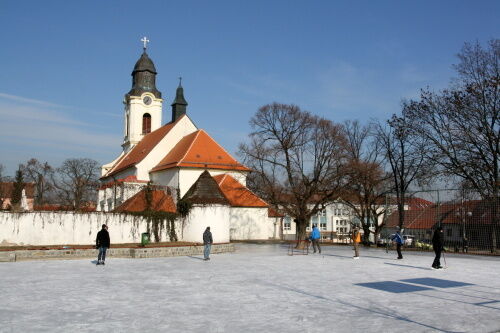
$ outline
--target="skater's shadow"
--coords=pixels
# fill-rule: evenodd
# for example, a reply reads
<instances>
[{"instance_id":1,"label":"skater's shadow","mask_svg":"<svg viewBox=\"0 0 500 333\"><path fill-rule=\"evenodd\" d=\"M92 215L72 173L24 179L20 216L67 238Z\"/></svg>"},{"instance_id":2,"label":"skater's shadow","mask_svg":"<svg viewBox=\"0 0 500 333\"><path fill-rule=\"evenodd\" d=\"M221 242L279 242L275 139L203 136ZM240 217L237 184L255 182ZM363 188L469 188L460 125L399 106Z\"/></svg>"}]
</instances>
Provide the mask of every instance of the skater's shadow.
<instances>
[{"instance_id":1,"label":"skater's shadow","mask_svg":"<svg viewBox=\"0 0 500 333\"><path fill-rule=\"evenodd\" d=\"M405 267L420 269L425 270L431 270L433 269L425 267L417 266L407 265L397 264L385 262L384 264L396 266Z\"/></svg>"},{"instance_id":2,"label":"skater's shadow","mask_svg":"<svg viewBox=\"0 0 500 333\"><path fill-rule=\"evenodd\" d=\"M92 260L91 263L95 265L96 265L98 261L96 260Z\"/></svg>"},{"instance_id":3,"label":"skater's shadow","mask_svg":"<svg viewBox=\"0 0 500 333\"><path fill-rule=\"evenodd\" d=\"M204 258L192 256L186 256L189 258L193 259L202 260L203 262Z\"/></svg>"},{"instance_id":4,"label":"skater's shadow","mask_svg":"<svg viewBox=\"0 0 500 333\"><path fill-rule=\"evenodd\" d=\"M373 258L386 260L389 258L385 257L382 257L369 255L365 255L361 254L362 257L369 258Z\"/></svg>"},{"instance_id":5,"label":"skater's shadow","mask_svg":"<svg viewBox=\"0 0 500 333\"><path fill-rule=\"evenodd\" d=\"M347 258L352 259L352 256L334 255L336 254L322 254L325 256L330 256L343 258Z\"/></svg>"}]
</instances>

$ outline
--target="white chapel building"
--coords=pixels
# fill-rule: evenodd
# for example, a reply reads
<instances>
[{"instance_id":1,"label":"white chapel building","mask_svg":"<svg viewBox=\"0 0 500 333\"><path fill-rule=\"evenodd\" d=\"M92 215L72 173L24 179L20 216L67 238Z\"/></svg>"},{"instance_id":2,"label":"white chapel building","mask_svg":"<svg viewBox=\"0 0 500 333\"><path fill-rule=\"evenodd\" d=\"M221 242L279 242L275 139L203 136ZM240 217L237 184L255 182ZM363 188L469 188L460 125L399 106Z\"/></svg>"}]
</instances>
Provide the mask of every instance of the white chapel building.
<instances>
[{"instance_id":1,"label":"white chapel building","mask_svg":"<svg viewBox=\"0 0 500 333\"><path fill-rule=\"evenodd\" d=\"M121 154L113 161L102 166L101 183L98 193L97 210L111 212L130 205L133 199L138 196L148 182L161 190L175 202L183 197L194 204L181 230L177 232L181 241L201 241L202 234L206 226L211 226L215 242L226 242L232 240L265 239L280 238L280 218L271 213L268 204L253 193L246 186L246 177L251 170L237 161L206 132L202 129L197 128L187 113L188 103L184 97L183 86L179 83L174 101L171 105L171 118L165 124L162 119L163 103L162 93L156 88L156 69L144 46L144 51L136 63L132 72L132 88L124 97L124 136Z\"/></svg>"}]
</instances>

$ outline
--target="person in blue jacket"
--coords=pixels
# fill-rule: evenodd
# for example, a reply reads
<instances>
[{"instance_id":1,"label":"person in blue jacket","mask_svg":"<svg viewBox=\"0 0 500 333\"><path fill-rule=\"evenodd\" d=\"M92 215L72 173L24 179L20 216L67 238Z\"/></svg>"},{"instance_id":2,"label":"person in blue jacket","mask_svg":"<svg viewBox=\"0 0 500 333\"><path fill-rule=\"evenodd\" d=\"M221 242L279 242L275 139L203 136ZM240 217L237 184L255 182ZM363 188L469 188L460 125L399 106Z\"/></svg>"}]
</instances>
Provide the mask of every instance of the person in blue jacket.
<instances>
[{"instance_id":1,"label":"person in blue jacket","mask_svg":"<svg viewBox=\"0 0 500 333\"><path fill-rule=\"evenodd\" d=\"M321 249L319 243L320 236L320 232L316 225L313 225L313 227L310 239L311 239L313 247L314 253L316 253L316 247L321 255Z\"/></svg>"},{"instance_id":2,"label":"person in blue jacket","mask_svg":"<svg viewBox=\"0 0 500 333\"><path fill-rule=\"evenodd\" d=\"M399 226L396 227L396 232L395 234L391 236L391 240L395 242L396 244L397 251L398 255L397 259L403 259L402 253L401 252L401 248L403 244L403 238L401 234L401 231Z\"/></svg>"}]
</instances>

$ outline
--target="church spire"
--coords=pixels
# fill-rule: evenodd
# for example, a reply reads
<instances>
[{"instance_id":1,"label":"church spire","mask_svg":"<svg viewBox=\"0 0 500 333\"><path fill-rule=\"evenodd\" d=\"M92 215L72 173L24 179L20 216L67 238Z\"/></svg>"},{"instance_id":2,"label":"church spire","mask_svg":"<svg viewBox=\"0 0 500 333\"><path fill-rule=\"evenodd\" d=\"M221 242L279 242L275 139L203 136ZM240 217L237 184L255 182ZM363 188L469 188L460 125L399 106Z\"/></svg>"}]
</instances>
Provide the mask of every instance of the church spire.
<instances>
[{"instance_id":1,"label":"church spire","mask_svg":"<svg viewBox=\"0 0 500 333\"><path fill-rule=\"evenodd\" d=\"M153 62L149 57L146 51L147 45L149 41L145 36L141 40L143 43L143 52L141 56L135 65L132 74L133 79L132 88L128 93L128 95L133 96L141 96L145 92L149 92L153 94L156 98L161 98L161 92L157 90L155 83L157 74L156 69Z\"/></svg>"},{"instance_id":2,"label":"church spire","mask_svg":"<svg viewBox=\"0 0 500 333\"><path fill-rule=\"evenodd\" d=\"M176 91L176 95L175 99L171 105L172 107L172 122L174 122L183 115L186 114L186 110L188 104L184 97L183 89L182 84L182 77L179 77L179 85Z\"/></svg>"}]
</instances>

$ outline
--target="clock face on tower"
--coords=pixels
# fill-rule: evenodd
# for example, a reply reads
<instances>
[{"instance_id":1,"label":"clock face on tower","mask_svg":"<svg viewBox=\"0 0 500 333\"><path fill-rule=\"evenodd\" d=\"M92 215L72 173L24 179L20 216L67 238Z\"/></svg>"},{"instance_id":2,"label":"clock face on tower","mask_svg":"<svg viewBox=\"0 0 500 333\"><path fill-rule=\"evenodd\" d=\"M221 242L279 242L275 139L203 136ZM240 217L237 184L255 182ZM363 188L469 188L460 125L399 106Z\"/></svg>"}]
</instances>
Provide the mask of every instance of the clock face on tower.
<instances>
[{"instance_id":1,"label":"clock face on tower","mask_svg":"<svg viewBox=\"0 0 500 333\"><path fill-rule=\"evenodd\" d=\"M149 96L145 96L143 99L143 103L147 105L150 105L152 101L151 97Z\"/></svg>"}]
</instances>

